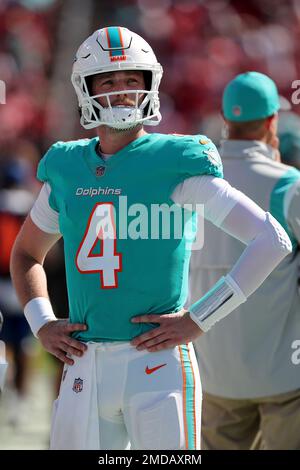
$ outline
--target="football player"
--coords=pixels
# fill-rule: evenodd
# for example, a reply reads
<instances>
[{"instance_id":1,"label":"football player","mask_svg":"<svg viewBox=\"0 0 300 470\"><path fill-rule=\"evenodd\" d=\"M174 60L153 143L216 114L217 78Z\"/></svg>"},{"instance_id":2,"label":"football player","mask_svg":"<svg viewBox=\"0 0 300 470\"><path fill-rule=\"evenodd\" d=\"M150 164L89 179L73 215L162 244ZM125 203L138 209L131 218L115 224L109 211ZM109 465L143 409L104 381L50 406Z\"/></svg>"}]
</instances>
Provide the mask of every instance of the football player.
<instances>
[{"instance_id":1,"label":"football player","mask_svg":"<svg viewBox=\"0 0 300 470\"><path fill-rule=\"evenodd\" d=\"M148 43L136 34L123 27L107 27L97 31L82 44L76 55L72 75L72 82L78 98L82 127L97 130L95 138L54 144L40 162L37 175L44 185L15 243L11 266L15 286L32 330L46 349L66 363L59 396L53 407L51 449L125 449L130 441L131 449L200 449L201 387L197 364L191 342L246 299L291 250L290 239L275 219L222 179L222 165L214 144L204 136L180 136L145 133L144 126L157 125L161 120L158 90L162 76L162 69ZM210 292L187 310L183 309L187 294L188 269L191 245L187 229L195 217L194 204L204 204L204 216L248 245L232 271L218 282ZM70 313L69 321L56 319L49 301L43 262L48 250L62 236L64 241ZM151 212L158 205L184 215L184 232L178 237L177 225L170 229L170 236L158 234Z\"/></svg>"}]
</instances>

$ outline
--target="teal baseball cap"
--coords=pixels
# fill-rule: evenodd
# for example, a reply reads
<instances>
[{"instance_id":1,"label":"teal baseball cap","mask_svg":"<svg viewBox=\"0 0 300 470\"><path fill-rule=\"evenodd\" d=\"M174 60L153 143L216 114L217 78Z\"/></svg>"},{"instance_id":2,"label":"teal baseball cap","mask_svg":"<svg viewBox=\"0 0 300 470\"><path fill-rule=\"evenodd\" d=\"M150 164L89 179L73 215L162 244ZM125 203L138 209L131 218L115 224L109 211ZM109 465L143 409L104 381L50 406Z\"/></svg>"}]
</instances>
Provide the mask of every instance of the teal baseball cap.
<instances>
[{"instance_id":1,"label":"teal baseball cap","mask_svg":"<svg viewBox=\"0 0 300 470\"><path fill-rule=\"evenodd\" d=\"M254 71L250 71L238 75L231 81L227 85L224 91L222 104L224 117L228 120L238 122L251 121L266 118L276 113L281 108L278 91L275 83L271 78L264 74Z\"/></svg>"}]
</instances>

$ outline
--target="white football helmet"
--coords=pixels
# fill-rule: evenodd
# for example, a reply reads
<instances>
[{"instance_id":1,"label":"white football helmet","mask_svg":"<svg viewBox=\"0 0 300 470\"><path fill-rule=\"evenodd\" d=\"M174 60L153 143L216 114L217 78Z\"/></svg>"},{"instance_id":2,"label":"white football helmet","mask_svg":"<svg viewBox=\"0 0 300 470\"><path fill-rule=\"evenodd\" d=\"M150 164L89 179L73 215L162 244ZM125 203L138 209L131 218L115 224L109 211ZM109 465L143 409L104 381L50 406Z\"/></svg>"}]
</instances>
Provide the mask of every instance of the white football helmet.
<instances>
[{"instance_id":1,"label":"white football helmet","mask_svg":"<svg viewBox=\"0 0 300 470\"><path fill-rule=\"evenodd\" d=\"M141 123L145 125L157 125L161 119L158 91L163 71L161 66L158 62L152 49L146 41L135 33L123 27L108 27L96 31L81 45L76 54L71 79L78 98L81 115L81 124L84 128L89 129L104 125L117 129L129 129ZM88 77L100 73L122 71L124 70L135 70L144 71L146 90L129 90L126 94L131 93L135 95L135 106L131 107L117 106L111 106L110 96L120 94L120 91L97 95L93 95ZM108 107L103 107L98 101L98 97L106 97ZM143 94L142 103L138 101Z\"/></svg>"}]
</instances>

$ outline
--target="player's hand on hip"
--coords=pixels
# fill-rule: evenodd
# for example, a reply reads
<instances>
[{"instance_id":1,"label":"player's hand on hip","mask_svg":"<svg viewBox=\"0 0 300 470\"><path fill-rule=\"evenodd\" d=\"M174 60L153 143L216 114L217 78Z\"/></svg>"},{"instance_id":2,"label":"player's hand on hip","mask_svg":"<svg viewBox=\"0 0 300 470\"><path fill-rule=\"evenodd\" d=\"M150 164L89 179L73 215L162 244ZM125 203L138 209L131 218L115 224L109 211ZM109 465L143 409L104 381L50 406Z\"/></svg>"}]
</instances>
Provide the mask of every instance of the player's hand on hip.
<instances>
[{"instance_id":1,"label":"player's hand on hip","mask_svg":"<svg viewBox=\"0 0 300 470\"><path fill-rule=\"evenodd\" d=\"M202 331L195 322L191 319L188 310L183 309L176 313L161 315L143 315L135 317L130 320L134 323L159 323L158 327L133 339L130 343L137 348L135 349L142 350L146 349L150 352L154 352L174 347L194 340L201 335Z\"/></svg>"},{"instance_id":2,"label":"player's hand on hip","mask_svg":"<svg viewBox=\"0 0 300 470\"><path fill-rule=\"evenodd\" d=\"M67 320L58 320L54 321L50 321L41 327L37 335L44 348L63 362L69 365L73 365L74 361L67 355L72 355L80 357L87 350L87 346L83 343L70 337L71 333L78 331L83 331L87 329L87 325L76 323L72 324Z\"/></svg>"}]
</instances>

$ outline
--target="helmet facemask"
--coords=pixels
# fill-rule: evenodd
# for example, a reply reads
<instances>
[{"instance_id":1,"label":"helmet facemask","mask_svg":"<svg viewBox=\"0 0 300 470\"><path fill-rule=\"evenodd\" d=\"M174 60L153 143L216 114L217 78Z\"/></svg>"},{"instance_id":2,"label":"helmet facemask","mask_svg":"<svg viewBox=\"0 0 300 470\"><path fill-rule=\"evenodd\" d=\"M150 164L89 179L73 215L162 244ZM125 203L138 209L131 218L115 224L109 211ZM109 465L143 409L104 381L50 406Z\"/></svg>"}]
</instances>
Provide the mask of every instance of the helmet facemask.
<instances>
[{"instance_id":1,"label":"helmet facemask","mask_svg":"<svg viewBox=\"0 0 300 470\"><path fill-rule=\"evenodd\" d=\"M143 76L149 75L145 81L145 89L127 90L123 90L98 94L93 94L92 87L92 79L96 74L88 75L82 78L82 82L80 83L81 93L83 97L80 109L81 113L81 123L85 128L90 129L101 125L105 125L114 129L125 130L133 128L141 124L146 123L149 125L155 125L160 121L161 116L158 110L159 106L158 90L151 90L153 81L152 72L146 71ZM134 106L122 105L113 106L111 103L111 97L124 94L129 95L134 102ZM99 98L106 102L105 106L100 104ZM149 80L151 85L147 86Z\"/></svg>"},{"instance_id":2,"label":"helmet facemask","mask_svg":"<svg viewBox=\"0 0 300 470\"><path fill-rule=\"evenodd\" d=\"M158 90L162 74L162 68L156 59L151 47L139 36L125 28L108 27L97 31L89 38L83 44L79 49L74 64L71 80L77 94L81 116L80 122L84 128L89 129L103 125L120 130L131 129L139 125L157 125L161 119L161 115L159 111L159 104ZM145 89L134 89L95 94L92 85L92 78L96 75L108 72L118 72L121 71L143 71L145 80ZM129 95L134 106L121 105L113 106L114 96L124 94ZM109 36L116 41L122 37L122 47L118 46L117 52L108 41Z\"/></svg>"}]
</instances>

